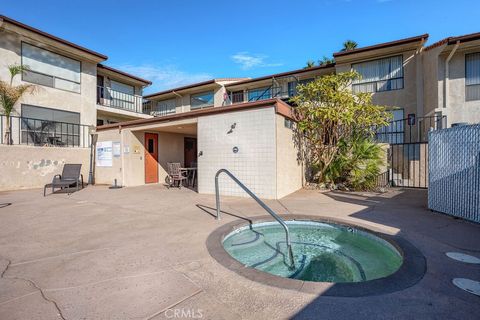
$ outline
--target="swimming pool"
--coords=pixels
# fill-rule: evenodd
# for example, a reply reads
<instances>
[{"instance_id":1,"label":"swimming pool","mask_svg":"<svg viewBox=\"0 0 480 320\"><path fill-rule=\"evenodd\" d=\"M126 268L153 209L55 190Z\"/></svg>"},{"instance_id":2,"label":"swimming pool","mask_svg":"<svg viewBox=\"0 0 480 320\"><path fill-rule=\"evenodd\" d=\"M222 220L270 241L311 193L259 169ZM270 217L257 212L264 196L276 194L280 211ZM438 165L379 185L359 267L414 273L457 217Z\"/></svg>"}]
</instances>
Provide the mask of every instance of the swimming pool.
<instances>
[{"instance_id":1,"label":"swimming pool","mask_svg":"<svg viewBox=\"0 0 480 320\"><path fill-rule=\"evenodd\" d=\"M344 283L362 282L386 277L396 272L402 264L403 260L402 255L392 243L373 234L354 227L339 224L316 221L302 221L286 220L290 233L294 258L294 267L288 259L284 229L276 222L261 222L243 226L236 229L225 236L222 243L229 255L246 266L281 277L306 281Z\"/></svg>"}]
</instances>

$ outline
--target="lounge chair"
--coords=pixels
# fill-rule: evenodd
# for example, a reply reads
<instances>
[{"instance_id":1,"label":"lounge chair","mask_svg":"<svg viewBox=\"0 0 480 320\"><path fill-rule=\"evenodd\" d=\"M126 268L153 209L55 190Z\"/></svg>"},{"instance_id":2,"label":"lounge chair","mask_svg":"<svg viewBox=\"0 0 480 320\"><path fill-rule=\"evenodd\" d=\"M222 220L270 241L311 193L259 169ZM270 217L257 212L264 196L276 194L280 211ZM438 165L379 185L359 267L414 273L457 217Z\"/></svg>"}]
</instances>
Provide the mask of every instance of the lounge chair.
<instances>
[{"instance_id":1,"label":"lounge chair","mask_svg":"<svg viewBox=\"0 0 480 320\"><path fill-rule=\"evenodd\" d=\"M168 187L171 187L175 186L176 182L178 182L178 186L180 189L183 182L183 181L187 180L187 174L185 170L181 170L181 164L179 163L167 163L167 168L168 172L167 183Z\"/></svg>"},{"instance_id":2,"label":"lounge chair","mask_svg":"<svg viewBox=\"0 0 480 320\"><path fill-rule=\"evenodd\" d=\"M46 196L46 189L52 187L52 193L54 193L56 187L61 189L68 188L70 191L70 187L76 186L76 191L79 191L80 182L83 190L84 185L83 176L81 173L81 164L65 164L63 168L62 175L58 174L53 177L52 182L44 186L44 196Z\"/></svg>"}]
</instances>

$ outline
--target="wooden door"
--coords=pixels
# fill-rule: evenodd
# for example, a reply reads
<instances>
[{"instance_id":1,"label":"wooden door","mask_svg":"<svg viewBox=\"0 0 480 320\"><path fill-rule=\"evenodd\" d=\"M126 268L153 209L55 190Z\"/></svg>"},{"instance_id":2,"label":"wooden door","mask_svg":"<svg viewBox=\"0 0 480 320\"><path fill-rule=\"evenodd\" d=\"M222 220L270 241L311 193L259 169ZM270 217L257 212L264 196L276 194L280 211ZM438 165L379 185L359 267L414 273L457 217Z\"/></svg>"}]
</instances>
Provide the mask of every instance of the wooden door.
<instances>
[{"instance_id":1,"label":"wooden door","mask_svg":"<svg viewBox=\"0 0 480 320\"><path fill-rule=\"evenodd\" d=\"M158 183L158 135L151 133L145 133L145 183Z\"/></svg>"},{"instance_id":2,"label":"wooden door","mask_svg":"<svg viewBox=\"0 0 480 320\"><path fill-rule=\"evenodd\" d=\"M197 161L197 139L195 138L185 137L184 140L184 162L185 167L191 167L192 163L196 163Z\"/></svg>"}]
</instances>

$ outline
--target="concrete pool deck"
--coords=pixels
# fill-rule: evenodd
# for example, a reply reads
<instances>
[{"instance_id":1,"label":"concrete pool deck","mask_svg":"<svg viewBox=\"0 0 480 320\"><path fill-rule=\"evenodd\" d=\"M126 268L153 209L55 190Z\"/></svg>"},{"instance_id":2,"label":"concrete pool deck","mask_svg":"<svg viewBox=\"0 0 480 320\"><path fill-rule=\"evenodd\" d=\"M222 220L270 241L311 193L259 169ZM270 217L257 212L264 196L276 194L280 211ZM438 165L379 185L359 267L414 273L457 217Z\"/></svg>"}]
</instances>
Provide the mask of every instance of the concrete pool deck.
<instances>
[{"instance_id":1,"label":"concrete pool deck","mask_svg":"<svg viewBox=\"0 0 480 320\"><path fill-rule=\"evenodd\" d=\"M100 186L90 187L73 194L56 194L43 197L41 190L0 192L0 319L274 319L278 318L325 319L477 319L480 312L480 297L465 292L452 285L452 278L480 279L480 265L462 263L446 257L445 252L456 251L480 257L480 225L433 213L426 209L426 191L394 189L385 194L329 192L302 190L280 200L266 202L280 214L303 214L344 220L407 239L423 253L427 262L427 270L421 281L406 289L387 294L353 298L325 296L274 287L252 281L222 266L210 256L205 241L215 229L238 218L264 216L265 212L252 199L222 197L222 221L214 220L214 196L198 194L188 189L167 189L158 185L113 190Z\"/></svg>"}]
</instances>

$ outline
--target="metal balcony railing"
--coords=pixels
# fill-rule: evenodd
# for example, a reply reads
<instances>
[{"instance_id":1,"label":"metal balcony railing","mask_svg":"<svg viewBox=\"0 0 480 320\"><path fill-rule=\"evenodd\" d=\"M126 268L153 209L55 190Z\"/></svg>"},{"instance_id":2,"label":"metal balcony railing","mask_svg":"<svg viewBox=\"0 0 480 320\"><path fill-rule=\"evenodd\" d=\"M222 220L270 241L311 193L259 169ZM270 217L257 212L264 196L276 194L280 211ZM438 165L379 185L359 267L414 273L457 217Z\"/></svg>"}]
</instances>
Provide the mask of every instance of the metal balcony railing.
<instances>
[{"instance_id":1,"label":"metal balcony railing","mask_svg":"<svg viewBox=\"0 0 480 320\"><path fill-rule=\"evenodd\" d=\"M88 148L91 143L91 137L89 131L89 126L80 124L40 119L22 117L18 116L10 116L8 121L6 115L0 115L0 144L17 145L45 146L58 147L73 147Z\"/></svg>"},{"instance_id":2,"label":"metal balcony railing","mask_svg":"<svg viewBox=\"0 0 480 320\"><path fill-rule=\"evenodd\" d=\"M97 104L108 107L129 111L137 113L148 113L144 111L144 99L142 96L129 94L114 90L108 87L97 86Z\"/></svg>"}]
</instances>

